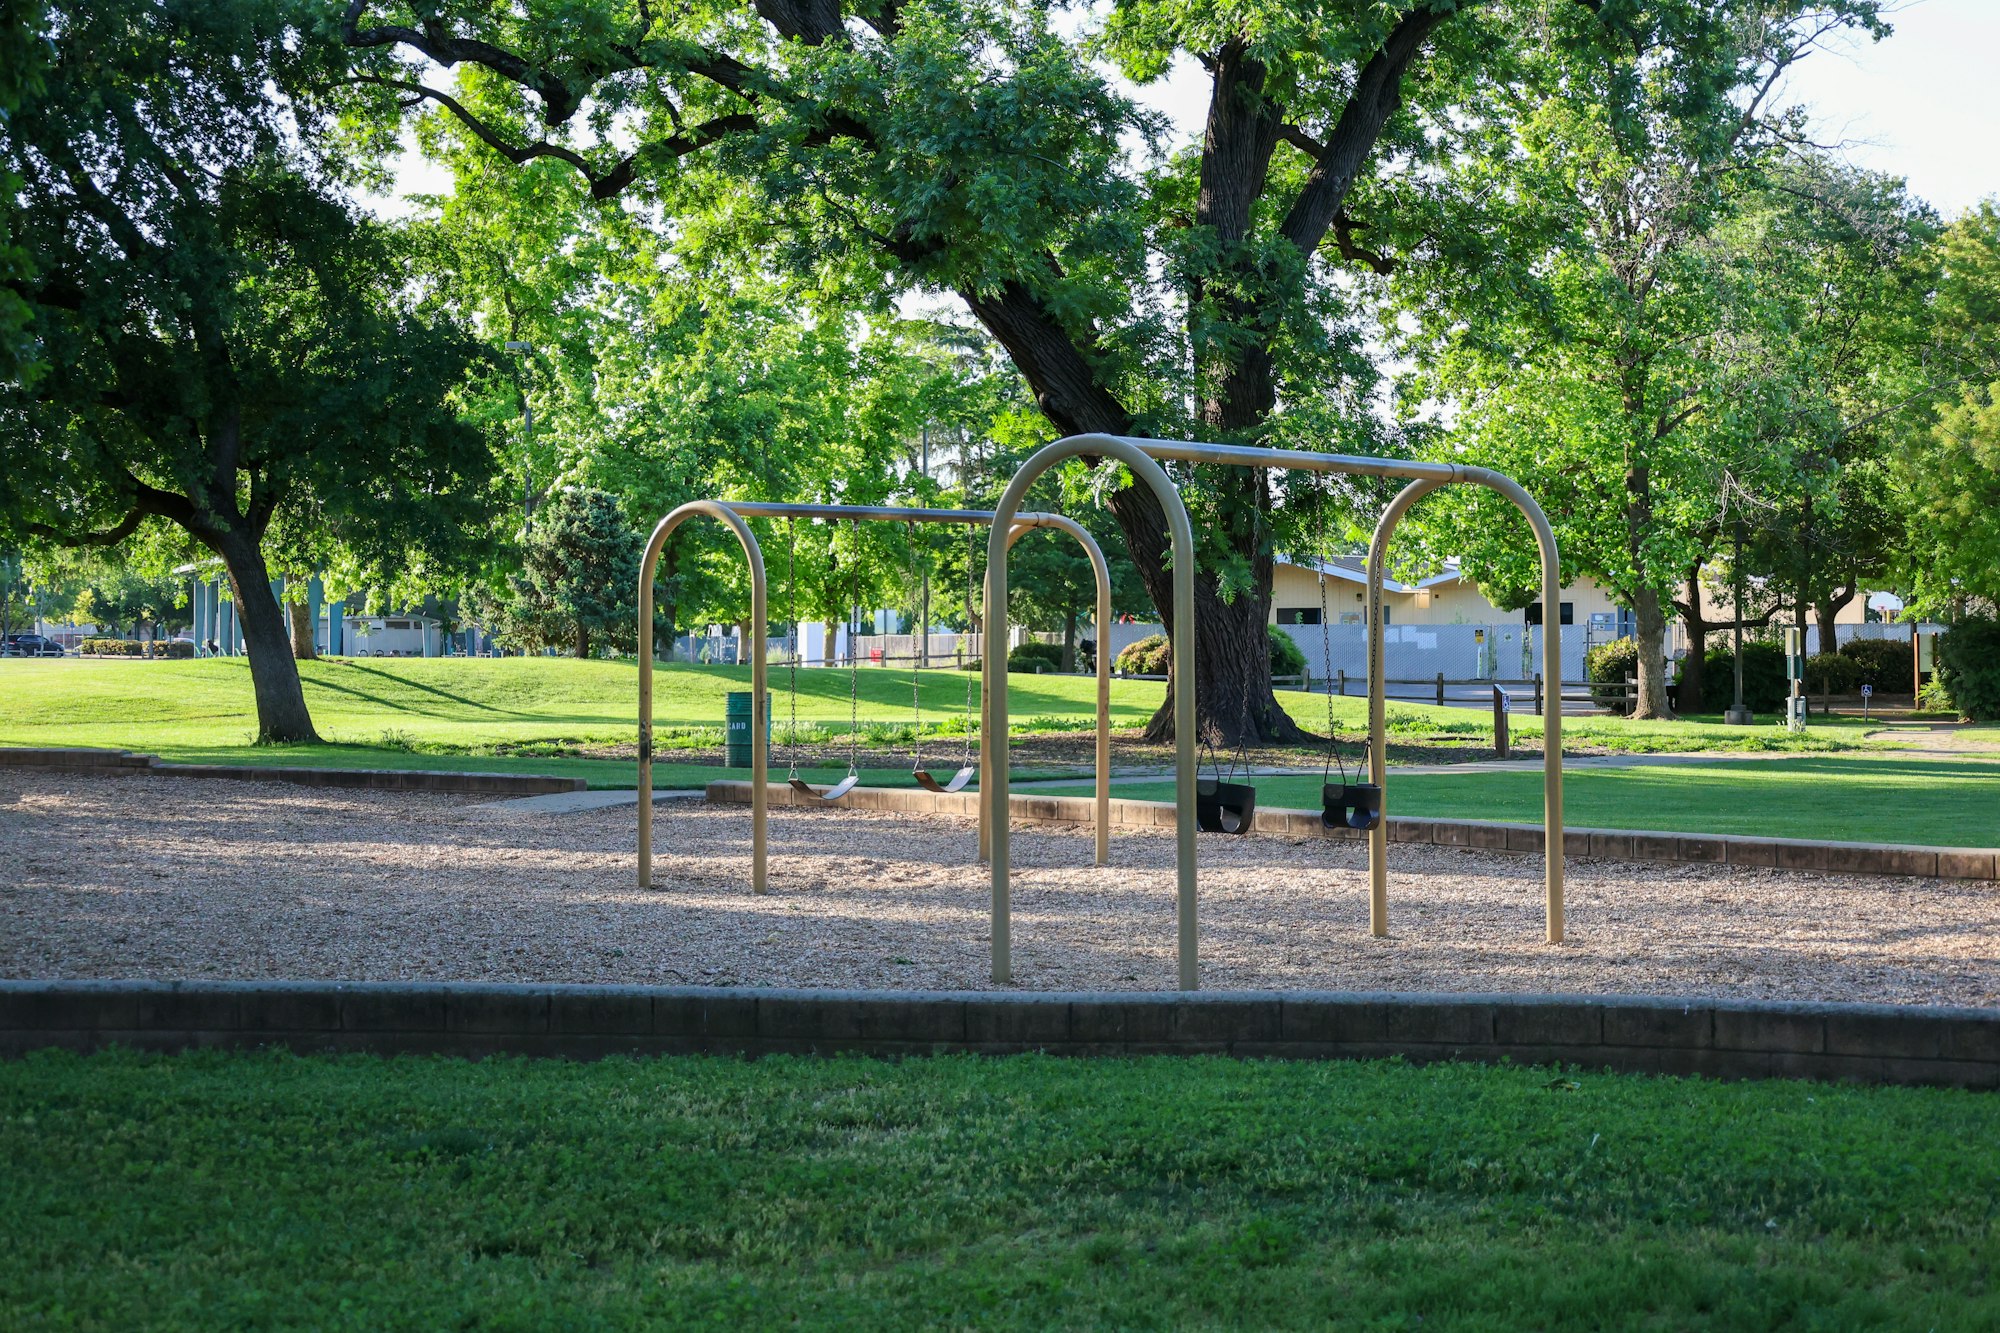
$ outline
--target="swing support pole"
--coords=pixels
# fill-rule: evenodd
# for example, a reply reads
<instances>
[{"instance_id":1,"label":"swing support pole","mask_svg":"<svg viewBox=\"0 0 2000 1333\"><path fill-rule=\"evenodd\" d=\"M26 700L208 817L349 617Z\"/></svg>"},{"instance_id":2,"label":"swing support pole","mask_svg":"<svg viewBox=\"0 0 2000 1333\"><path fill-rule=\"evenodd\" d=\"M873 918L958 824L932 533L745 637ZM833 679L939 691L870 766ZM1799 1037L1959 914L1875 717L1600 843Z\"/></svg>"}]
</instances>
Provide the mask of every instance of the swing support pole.
<instances>
[{"instance_id":1,"label":"swing support pole","mask_svg":"<svg viewBox=\"0 0 2000 1333\"><path fill-rule=\"evenodd\" d=\"M751 582L752 754L753 893L767 892L767 849L766 826L768 755L767 751L766 576L760 548L748 524L727 506L714 500L696 500L677 507L659 522L647 543L639 576L637 630L639 658L638 755L637 791L638 801L637 884L642 889L652 885L653 595L657 565L665 543L684 521L699 516L714 518L732 530L744 552Z\"/></svg>"}]
</instances>

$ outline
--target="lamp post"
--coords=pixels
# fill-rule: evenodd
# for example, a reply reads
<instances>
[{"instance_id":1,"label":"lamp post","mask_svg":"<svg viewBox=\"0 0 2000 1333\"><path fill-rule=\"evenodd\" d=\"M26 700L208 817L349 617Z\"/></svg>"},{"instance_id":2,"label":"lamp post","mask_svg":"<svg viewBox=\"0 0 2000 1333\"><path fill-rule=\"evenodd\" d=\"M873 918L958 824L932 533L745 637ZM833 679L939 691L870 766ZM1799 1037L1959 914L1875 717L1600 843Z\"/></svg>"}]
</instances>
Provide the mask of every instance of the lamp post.
<instances>
[{"instance_id":1,"label":"lamp post","mask_svg":"<svg viewBox=\"0 0 2000 1333\"><path fill-rule=\"evenodd\" d=\"M1733 570L1734 594L1733 654L1734 698L1732 706L1725 711L1724 722L1730 725L1750 725L1754 719L1744 700L1743 627L1744 612L1743 523L1740 517L1734 523L1734 566Z\"/></svg>"},{"instance_id":2,"label":"lamp post","mask_svg":"<svg viewBox=\"0 0 2000 1333\"><path fill-rule=\"evenodd\" d=\"M517 381L521 392L524 433L524 473L523 492L524 526L531 531L533 498L532 485L532 429L533 425L532 408L524 382ZM524 368L527 358L533 354L533 345L527 342L510 340L505 343L506 351L522 356Z\"/></svg>"}]
</instances>

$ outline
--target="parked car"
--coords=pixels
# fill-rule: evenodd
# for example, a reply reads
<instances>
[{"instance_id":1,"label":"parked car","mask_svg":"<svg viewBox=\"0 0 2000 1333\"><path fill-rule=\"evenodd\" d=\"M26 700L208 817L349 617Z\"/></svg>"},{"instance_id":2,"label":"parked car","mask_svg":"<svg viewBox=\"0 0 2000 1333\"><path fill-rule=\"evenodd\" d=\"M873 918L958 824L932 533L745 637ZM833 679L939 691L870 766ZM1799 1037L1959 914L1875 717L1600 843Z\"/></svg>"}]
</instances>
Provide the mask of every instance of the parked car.
<instances>
[{"instance_id":1,"label":"parked car","mask_svg":"<svg viewBox=\"0 0 2000 1333\"><path fill-rule=\"evenodd\" d=\"M0 656L19 657L64 657L66 652L58 641L37 634L27 633L7 636L0 648Z\"/></svg>"}]
</instances>

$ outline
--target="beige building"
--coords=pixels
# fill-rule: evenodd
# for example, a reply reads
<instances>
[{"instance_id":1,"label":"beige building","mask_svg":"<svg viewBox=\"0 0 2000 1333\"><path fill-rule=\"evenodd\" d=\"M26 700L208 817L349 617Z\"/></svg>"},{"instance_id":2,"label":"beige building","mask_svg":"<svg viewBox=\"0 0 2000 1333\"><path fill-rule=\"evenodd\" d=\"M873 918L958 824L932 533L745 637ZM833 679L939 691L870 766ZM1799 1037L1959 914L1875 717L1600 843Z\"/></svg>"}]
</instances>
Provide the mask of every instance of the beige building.
<instances>
[{"instance_id":1,"label":"beige building","mask_svg":"<svg viewBox=\"0 0 2000 1333\"><path fill-rule=\"evenodd\" d=\"M1271 623L1287 625L1319 625L1324 583L1324 604L1330 623L1360 625L1365 621L1367 579L1365 562L1360 556L1344 556L1325 561L1280 555L1275 558ZM1476 585L1462 575L1455 561L1447 561L1439 574L1413 582L1384 580L1384 614L1389 625L1483 625L1540 623L1539 601L1524 610L1502 611L1487 600ZM1621 613L1606 589L1587 579L1565 590L1560 609L1562 625L1587 626L1594 615L1607 637L1614 633Z\"/></svg>"}]
</instances>

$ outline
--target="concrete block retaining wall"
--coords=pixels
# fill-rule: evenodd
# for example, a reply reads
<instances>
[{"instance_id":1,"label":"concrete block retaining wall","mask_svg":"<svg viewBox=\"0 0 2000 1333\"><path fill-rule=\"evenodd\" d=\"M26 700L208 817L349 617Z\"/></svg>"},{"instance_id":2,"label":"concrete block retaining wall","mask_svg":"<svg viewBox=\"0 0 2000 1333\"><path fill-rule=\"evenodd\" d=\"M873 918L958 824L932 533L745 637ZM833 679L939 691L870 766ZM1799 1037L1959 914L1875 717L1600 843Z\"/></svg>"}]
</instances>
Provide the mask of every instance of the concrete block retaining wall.
<instances>
[{"instance_id":1,"label":"concrete block retaining wall","mask_svg":"<svg viewBox=\"0 0 2000 1333\"><path fill-rule=\"evenodd\" d=\"M1993 849L1893 845L1570 827L1563 831L1566 855L1632 862L1686 862L1985 881L2000 879L2000 852ZM1390 842L1538 854L1544 850L1545 833L1539 824L1389 817ZM832 804L846 808L978 818L977 793L935 794L919 790L857 788ZM1364 843L1367 835L1344 828L1325 829L1319 811L1261 808L1255 813L1254 833ZM1009 793L1014 821L1090 824L1094 819L1094 799ZM1113 798L1110 807L1112 824L1124 827L1172 827L1176 810L1172 803ZM711 782L706 790L710 801L743 805L751 799L748 781ZM826 805L779 783L768 786L771 805Z\"/></svg>"},{"instance_id":2,"label":"concrete block retaining wall","mask_svg":"<svg viewBox=\"0 0 2000 1333\"><path fill-rule=\"evenodd\" d=\"M284 783L320 787L490 794L524 796L584 790L585 779L530 774L423 770L376 770L309 767L167 763L151 755L123 751L88 749L0 749L0 767L112 775L142 772L178 777Z\"/></svg>"},{"instance_id":3,"label":"concrete block retaining wall","mask_svg":"<svg viewBox=\"0 0 2000 1333\"><path fill-rule=\"evenodd\" d=\"M851 1052L898 1057L952 1052L1087 1055L1194 1054L1313 1059L1402 1057L1413 1061L1466 1060L1737 1078L1779 1077L2000 1089L2000 1010L1592 996L1360 992L1206 993L865 992L450 983L209 983L0 981L0 1056L48 1048L88 1050L115 1045L146 1050L282 1047L300 1052L432 1053L475 1057L503 1053L583 1059L623 1053L824 1054Z\"/></svg>"}]
</instances>

